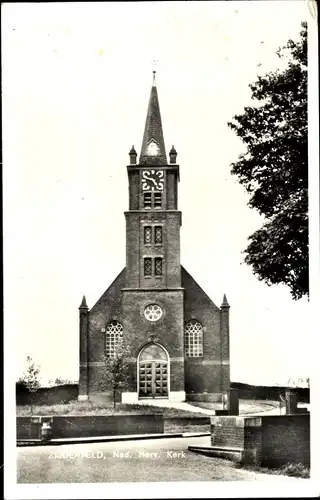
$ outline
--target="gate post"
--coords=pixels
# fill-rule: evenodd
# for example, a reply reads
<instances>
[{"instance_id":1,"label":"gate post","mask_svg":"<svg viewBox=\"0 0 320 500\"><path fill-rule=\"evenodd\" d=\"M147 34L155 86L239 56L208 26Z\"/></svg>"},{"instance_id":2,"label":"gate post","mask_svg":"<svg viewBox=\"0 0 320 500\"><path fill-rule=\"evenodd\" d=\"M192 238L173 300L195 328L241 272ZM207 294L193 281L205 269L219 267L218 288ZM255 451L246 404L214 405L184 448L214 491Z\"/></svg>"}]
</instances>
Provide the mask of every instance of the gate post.
<instances>
[{"instance_id":1,"label":"gate post","mask_svg":"<svg viewBox=\"0 0 320 500\"><path fill-rule=\"evenodd\" d=\"M230 388L227 393L228 399L228 414L231 415L239 415L239 399L238 390L233 388Z\"/></svg>"},{"instance_id":2,"label":"gate post","mask_svg":"<svg viewBox=\"0 0 320 500\"><path fill-rule=\"evenodd\" d=\"M286 413L287 415L291 414L295 414L298 413L297 410L297 396L295 391L291 389L286 389L285 393L286 407Z\"/></svg>"}]
</instances>

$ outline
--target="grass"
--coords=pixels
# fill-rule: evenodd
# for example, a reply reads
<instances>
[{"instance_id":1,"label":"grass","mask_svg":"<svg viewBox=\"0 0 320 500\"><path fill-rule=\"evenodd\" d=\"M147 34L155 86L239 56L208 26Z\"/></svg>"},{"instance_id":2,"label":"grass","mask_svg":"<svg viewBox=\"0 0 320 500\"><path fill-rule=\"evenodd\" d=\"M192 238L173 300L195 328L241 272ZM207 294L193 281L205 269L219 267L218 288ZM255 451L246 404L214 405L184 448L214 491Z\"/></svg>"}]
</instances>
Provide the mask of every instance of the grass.
<instances>
[{"instance_id":1,"label":"grass","mask_svg":"<svg viewBox=\"0 0 320 500\"><path fill-rule=\"evenodd\" d=\"M307 467L300 463L288 463L284 465L279 468L270 468L251 465L247 465L238 463L234 467L257 472L278 475L285 475L293 477L302 478L310 478L310 468Z\"/></svg>"},{"instance_id":2,"label":"grass","mask_svg":"<svg viewBox=\"0 0 320 500\"><path fill-rule=\"evenodd\" d=\"M187 411L174 408L153 406L149 405L132 405L117 403L117 407L115 411L112 402L98 403L72 401L66 404L44 405L34 405L32 414L36 416L75 415L83 415L92 416L96 415L129 414L158 414L163 415L166 417L176 417L180 416L189 417L203 417L207 416L201 413ZM16 406L16 415L21 417L24 416L31 416L31 411L30 406Z\"/></svg>"},{"instance_id":3,"label":"grass","mask_svg":"<svg viewBox=\"0 0 320 500\"><path fill-rule=\"evenodd\" d=\"M36 416L73 415L86 415L91 416L96 415L129 414L160 414L169 417L175 417L179 416L190 417L205 417L206 414L169 407L161 407L148 405L128 404L117 403L117 407L115 411L112 402L95 403L93 402L80 402L76 400L64 404L42 405L34 405L32 414ZM239 408L240 414L251 414L272 409L279 408L278 403L274 401L266 401L244 400L240 399L239 404ZM207 409L222 409L222 403L198 402L189 402L192 406ZM29 405L17 406L17 416L31 416L31 410Z\"/></svg>"}]
</instances>

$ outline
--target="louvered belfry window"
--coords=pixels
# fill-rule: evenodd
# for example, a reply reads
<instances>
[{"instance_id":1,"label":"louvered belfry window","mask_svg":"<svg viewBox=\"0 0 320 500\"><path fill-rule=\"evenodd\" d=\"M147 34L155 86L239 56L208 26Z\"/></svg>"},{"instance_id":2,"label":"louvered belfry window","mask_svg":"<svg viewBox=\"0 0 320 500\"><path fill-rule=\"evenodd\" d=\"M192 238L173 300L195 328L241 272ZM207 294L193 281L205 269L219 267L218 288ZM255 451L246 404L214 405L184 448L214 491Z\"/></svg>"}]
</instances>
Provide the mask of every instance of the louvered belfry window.
<instances>
[{"instance_id":1,"label":"louvered belfry window","mask_svg":"<svg viewBox=\"0 0 320 500\"><path fill-rule=\"evenodd\" d=\"M154 193L154 208L157 209L162 208L162 193Z\"/></svg>"},{"instance_id":2,"label":"louvered belfry window","mask_svg":"<svg viewBox=\"0 0 320 500\"><path fill-rule=\"evenodd\" d=\"M144 193L144 208L147 209L151 209L152 205L152 198L151 193Z\"/></svg>"}]
</instances>

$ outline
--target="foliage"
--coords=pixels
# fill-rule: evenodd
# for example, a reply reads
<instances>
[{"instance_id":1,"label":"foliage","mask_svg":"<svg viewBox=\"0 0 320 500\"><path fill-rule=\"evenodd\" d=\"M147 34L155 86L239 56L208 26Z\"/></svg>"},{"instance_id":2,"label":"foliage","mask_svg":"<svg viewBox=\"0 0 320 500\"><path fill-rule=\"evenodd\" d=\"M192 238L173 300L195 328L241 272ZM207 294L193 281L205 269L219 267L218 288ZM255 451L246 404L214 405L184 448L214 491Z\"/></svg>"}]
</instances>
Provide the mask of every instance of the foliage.
<instances>
[{"instance_id":1,"label":"foliage","mask_svg":"<svg viewBox=\"0 0 320 500\"><path fill-rule=\"evenodd\" d=\"M27 356L26 360L27 364L27 367L21 378L20 376L18 383L20 387L24 386L29 391L30 395L30 403L31 415L33 412L33 408L34 396L40 386L40 379L39 377L40 369L39 365L35 364L32 359L31 356Z\"/></svg>"},{"instance_id":2,"label":"foliage","mask_svg":"<svg viewBox=\"0 0 320 500\"><path fill-rule=\"evenodd\" d=\"M289 287L292 297L298 299L308 294L308 160L307 115L307 25L303 22L299 41L289 40L286 46L279 49L277 53L280 59L287 64L285 69L267 73L250 86L255 106L245 107L243 115L236 115L228 125L236 133L246 146L246 150L232 166L231 173L237 176L239 183L243 185L250 196L248 205L257 210L265 219L262 227L249 236L249 244L245 251L245 262L252 266L254 274L269 285L276 284L284 284Z\"/></svg>"},{"instance_id":3,"label":"foliage","mask_svg":"<svg viewBox=\"0 0 320 500\"><path fill-rule=\"evenodd\" d=\"M71 380L62 378L63 377L57 377L52 384L56 386L61 385L66 385L75 384Z\"/></svg>"},{"instance_id":4,"label":"foliage","mask_svg":"<svg viewBox=\"0 0 320 500\"><path fill-rule=\"evenodd\" d=\"M113 397L114 409L116 409L116 401L117 395L119 391L126 388L131 375L130 370L130 349L122 343L117 346L113 357L104 356L104 372L102 381L101 386L102 389L111 391Z\"/></svg>"},{"instance_id":5,"label":"foliage","mask_svg":"<svg viewBox=\"0 0 320 500\"><path fill-rule=\"evenodd\" d=\"M303 464L299 463L290 463L283 465L280 469L280 473L284 474L288 476L303 478L309 478L310 476L310 469L304 466Z\"/></svg>"},{"instance_id":6,"label":"foliage","mask_svg":"<svg viewBox=\"0 0 320 500\"><path fill-rule=\"evenodd\" d=\"M19 379L19 383L23 384L27 387L30 392L35 392L39 389L40 385L39 372L40 374L40 367L34 363L31 357L32 356L27 356L26 360L27 364L27 368L23 374Z\"/></svg>"},{"instance_id":7,"label":"foliage","mask_svg":"<svg viewBox=\"0 0 320 500\"><path fill-rule=\"evenodd\" d=\"M300 463L288 463L284 465L279 468L271 468L263 467L256 465L252 465L240 463L236 463L235 467L259 473L263 473L277 475L285 475L293 477L302 478L310 478L310 468L307 467Z\"/></svg>"},{"instance_id":8,"label":"foliage","mask_svg":"<svg viewBox=\"0 0 320 500\"><path fill-rule=\"evenodd\" d=\"M301 377L297 379L293 379L290 377L286 385L288 386L286 387L293 387L297 388L302 387L306 387L310 389L310 378L308 377Z\"/></svg>"}]
</instances>

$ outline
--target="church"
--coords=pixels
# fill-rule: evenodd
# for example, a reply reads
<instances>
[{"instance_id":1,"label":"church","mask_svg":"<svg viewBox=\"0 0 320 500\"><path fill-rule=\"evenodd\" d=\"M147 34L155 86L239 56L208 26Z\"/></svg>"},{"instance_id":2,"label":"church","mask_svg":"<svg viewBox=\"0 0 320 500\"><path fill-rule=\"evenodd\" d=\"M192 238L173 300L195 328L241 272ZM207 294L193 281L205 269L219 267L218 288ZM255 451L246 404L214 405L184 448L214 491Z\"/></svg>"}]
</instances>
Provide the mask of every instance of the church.
<instances>
[{"instance_id":1,"label":"church","mask_svg":"<svg viewBox=\"0 0 320 500\"><path fill-rule=\"evenodd\" d=\"M169 153L169 163L165 146L157 89L154 72L139 161L134 146L129 153L129 164L127 168L129 191L129 209L125 212L126 230L126 266L90 310L84 296L79 309L80 358L79 363L79 401L107 396L102 387L105 367L105 359L113 357L120 342L130 350L129 366L130 370L129 384L121 394L121 402L134 403L141 399L162 398L177 402L188 401L221 401L230 386L229 333L229 305L225 294L220 307L216 306L194 279L180 263L180 241L181 213L178 208L178 184L180 180L180 169L177 163L177 152L173 146Z\"/></svg>"}]
</instances>

